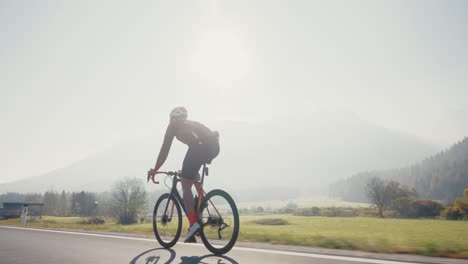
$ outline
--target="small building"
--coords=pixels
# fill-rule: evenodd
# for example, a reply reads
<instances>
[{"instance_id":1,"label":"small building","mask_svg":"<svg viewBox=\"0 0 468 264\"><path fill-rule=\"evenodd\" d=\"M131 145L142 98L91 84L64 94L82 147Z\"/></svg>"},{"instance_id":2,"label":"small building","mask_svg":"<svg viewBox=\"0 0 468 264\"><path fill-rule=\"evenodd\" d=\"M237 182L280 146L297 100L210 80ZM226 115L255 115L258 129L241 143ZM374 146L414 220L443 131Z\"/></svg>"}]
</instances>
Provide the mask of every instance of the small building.
<instances>
[{"instance_id":1,"label":"small building","mask_svg":"<svg viewBox=\"0 0 468 264\"><path fill-rule=\"evenodd\" d=\"M14 202L4 202L3 204L3 208L0 208L0 217L5 219L12 218L19 218L21 215L22 210L23 212L23 208L27 207L30 216L37 216L42 217L42 211L44 204L42 203L34 203Z\"/></svg>"}]
</instances>

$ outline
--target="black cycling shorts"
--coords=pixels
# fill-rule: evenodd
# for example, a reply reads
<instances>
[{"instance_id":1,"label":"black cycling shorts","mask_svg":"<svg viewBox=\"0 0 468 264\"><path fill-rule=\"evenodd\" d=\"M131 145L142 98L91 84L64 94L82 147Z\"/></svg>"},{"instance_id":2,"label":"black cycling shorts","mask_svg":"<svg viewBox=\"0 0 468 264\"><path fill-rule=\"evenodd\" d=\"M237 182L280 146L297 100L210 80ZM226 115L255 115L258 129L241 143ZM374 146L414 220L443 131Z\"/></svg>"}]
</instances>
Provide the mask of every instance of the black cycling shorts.
<instances>
[{"instance_id":1,"label":"black cycling shorts","mask_svg":"<svg viewBox=\"0 0 468 264\"><path fill-rule=\"evenodd\" d=\"M210 163L219 153L220 149L218 141L211 144L201 143L202 144L197 143L190 145L183 162L182 172L181 173L181 177L193 180L199 171L202 165L206 163Z\"/></svg>"}]
</instances>

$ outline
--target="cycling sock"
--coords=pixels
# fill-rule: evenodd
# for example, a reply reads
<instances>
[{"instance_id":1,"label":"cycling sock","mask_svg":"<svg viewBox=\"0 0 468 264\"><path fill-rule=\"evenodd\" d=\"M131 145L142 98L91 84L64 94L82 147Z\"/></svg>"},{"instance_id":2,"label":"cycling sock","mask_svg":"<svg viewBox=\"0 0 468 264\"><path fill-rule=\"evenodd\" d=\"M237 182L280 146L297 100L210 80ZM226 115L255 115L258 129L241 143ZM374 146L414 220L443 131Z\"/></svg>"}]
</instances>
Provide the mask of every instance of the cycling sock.
<instances>
[{"instance_id":1,"label":"cycling sock","mask_svg":"<svg viewBox=\"0 0 468 264\"><path fill-rule=\"evenodd\" d=\"M190 212L187 216L189 221L190 226L191 226L196 222L197 222L196 216L194 211Z\"/></svg>"}]
</instances>

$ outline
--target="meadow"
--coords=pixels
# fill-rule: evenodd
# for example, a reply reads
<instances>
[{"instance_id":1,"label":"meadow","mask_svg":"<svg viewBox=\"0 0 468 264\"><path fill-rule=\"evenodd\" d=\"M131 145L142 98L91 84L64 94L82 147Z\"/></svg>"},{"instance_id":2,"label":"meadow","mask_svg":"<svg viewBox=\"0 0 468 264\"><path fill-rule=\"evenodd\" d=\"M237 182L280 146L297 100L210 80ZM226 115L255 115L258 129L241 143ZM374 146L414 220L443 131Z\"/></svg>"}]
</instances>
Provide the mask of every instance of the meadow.
<instances>
[{"instance_id":1,"label":"meadow","mask_svg":"<svg viewBox=\"0 0 468 264\"><path fill-rule=\"evenodd\" d=\"M450 221L434 219L386 219L367 217L313 217L286 215L241 215L241 227L238 241L263 242L277 244L296 245L343 249L360 250L372 252L418 254L422 255L463 258L468 259L468 221ZM29 223L28 227L66 228L73 229L144 234L153 234L152 223L147 223L128 225L119 225L110 219L106 219L106 223L99 225L82 223L84 219L80 217L57 217L45 216ZM20 219L10 219L8 220L0 220L0 225L20 225ZM184 227L186 231L186 222Z\"/></svg>"}]
</instances>

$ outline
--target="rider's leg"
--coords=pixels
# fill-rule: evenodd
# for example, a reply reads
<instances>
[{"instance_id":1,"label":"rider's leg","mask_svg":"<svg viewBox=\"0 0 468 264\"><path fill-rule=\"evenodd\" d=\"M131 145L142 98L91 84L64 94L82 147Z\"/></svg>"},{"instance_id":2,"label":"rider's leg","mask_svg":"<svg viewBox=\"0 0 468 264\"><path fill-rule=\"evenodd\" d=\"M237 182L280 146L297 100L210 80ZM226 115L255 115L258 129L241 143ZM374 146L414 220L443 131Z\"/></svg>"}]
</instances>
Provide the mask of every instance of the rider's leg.
<instances>
[{"instance_id":1,"label":"rider's leg","mask_svg":"<svg viewBox=\"0 0 468 264\"><path fill-rule=\"evenodd\" d=\"M192 186L195 179L195 181L199 181L200 180L200 176L197 172L197 174L193 180L188 179L184 178L181 178L181 181L183 193L184 206L185 206L190 226L192 226L197 220L194 209L194 199L192 191Z\"/></svg>"},{"instance_id":2,"label":"rider's leg","mask_svg":"<svg viewBox=\"0 0 468 264\"><path fill-rule=\"evenodd\" d=\"M183 163L183 165L181 174L182 182L184 204L189 221L190 227L185 238L184 242L188 242L196 233L200 229L200 225L198 224L194 209L194 199L192 191L192 187L194 180L199 181L200 177L199 173L198 173L201 167L206 161L205 159L206 155L206 146L202 144L194 144L189 147Z\"/></svg>"}]
</instances>

